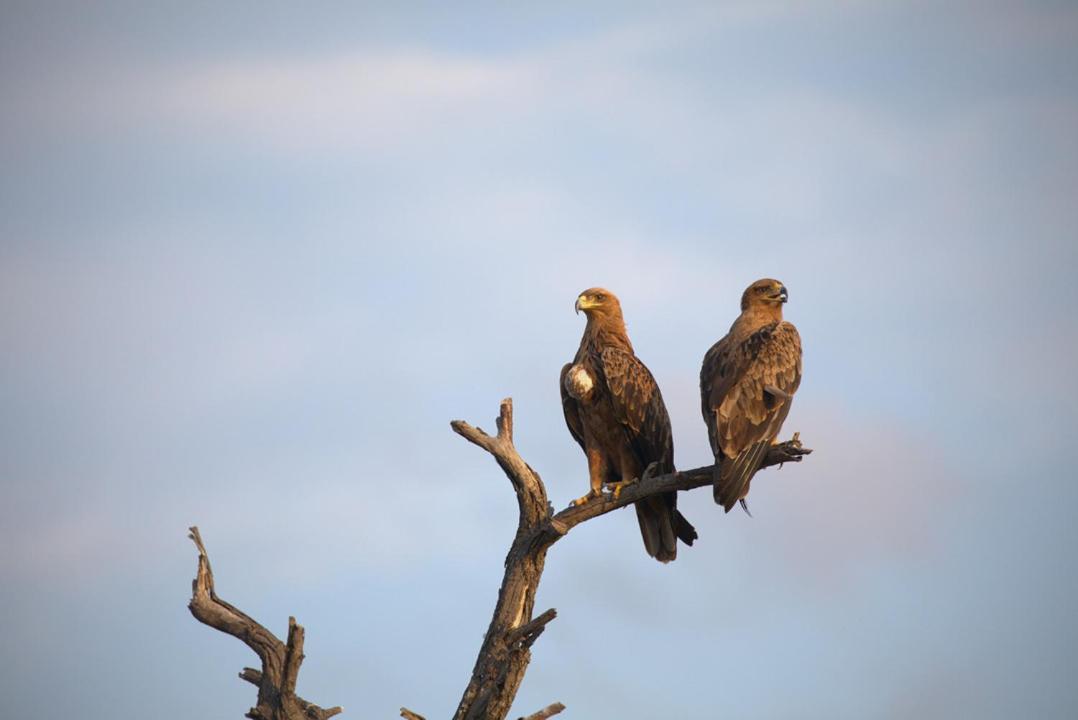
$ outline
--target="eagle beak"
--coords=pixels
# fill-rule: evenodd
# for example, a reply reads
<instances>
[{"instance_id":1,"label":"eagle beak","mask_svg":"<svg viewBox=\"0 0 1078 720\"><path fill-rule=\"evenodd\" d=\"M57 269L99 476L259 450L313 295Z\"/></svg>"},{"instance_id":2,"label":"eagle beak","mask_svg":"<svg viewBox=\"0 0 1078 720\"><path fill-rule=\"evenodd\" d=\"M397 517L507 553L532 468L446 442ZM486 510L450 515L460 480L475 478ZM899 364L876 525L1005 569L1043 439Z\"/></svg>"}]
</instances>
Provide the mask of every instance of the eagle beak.
<instances>
[{"instance_id":1,"label":"eagle beak","mask_svg":"<svg viewBox=\"0 0 1078 720\"><path fill-rule=\"evenodd\" d=\"M779 297L782 303L788 302L788 291L784 285L780 286Z\"/></svg>"},{"instance_id":2,"label":"eagle beak","mask_svg":"<svg viewBox=\"0 0 1078 720\"><path fill-rule=\"evenodd\" d=\"M575 314L579 314L582 308L582 301L584 300L584 296L582 295L576 299L574 306Z\"/></svg>"}]
</instances>

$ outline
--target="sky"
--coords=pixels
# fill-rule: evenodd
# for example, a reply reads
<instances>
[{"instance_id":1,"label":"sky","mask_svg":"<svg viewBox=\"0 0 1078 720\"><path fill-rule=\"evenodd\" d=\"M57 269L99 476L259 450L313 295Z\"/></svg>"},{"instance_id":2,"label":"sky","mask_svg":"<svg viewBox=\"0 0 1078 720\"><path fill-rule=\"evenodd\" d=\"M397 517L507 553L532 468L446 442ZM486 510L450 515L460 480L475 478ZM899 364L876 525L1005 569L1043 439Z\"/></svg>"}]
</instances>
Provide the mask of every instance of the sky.
<instances>
[{"instance_id":1,"label":"sky","mask_svg":"<svg viewBox=\"0 0 1078 720\"><path fill-rule=\"evenodd\" d=\"M711 462L696 389L701 356L735 319L742 289L760 276L782 279L804 344L804 378L785 428L816 450L804 463L760 473L750 495L754 516L722 513L703 489L678 501L701 537L667 566L646 557L631 511L582 524L550 550L536 605L560 613L537 643L511 718L561 700L567 718L1072 718L1078 711L1076 476L1065 450L1078 442L1078 284L1078 7L1068 3L809 2L496 4L4 3L0 13L0 603L6 622L0 690L12 716L241 718L256 695L235 673L258 660L241 642L198 624L186 610L197 557L186 528L200 526L222 596L283 637L291 614L308 630L298 693L349 718L395 718L401 705L436 719L456 708L490 618L517 515L511 486L491 458L450 432L458 417L491 430L501 397L514 397L517 449L542 476L557 509L587 490L586 462L562 420L556 379L584 329L571 307L581 289L604 285L619 294L636 351L658 379L672 419L677 465L688 469Z\"/></svg>"}]
</instances>

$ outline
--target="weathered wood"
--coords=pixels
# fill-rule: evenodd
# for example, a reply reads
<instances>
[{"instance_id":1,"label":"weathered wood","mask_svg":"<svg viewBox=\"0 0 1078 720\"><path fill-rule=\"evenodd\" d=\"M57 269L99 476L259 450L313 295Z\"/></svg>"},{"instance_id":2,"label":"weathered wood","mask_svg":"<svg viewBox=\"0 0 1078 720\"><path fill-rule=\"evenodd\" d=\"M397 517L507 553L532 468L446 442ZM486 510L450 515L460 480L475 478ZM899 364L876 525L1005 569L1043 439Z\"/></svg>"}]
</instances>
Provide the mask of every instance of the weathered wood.
<instances>
[{"instance_id":1,"label":"weathered wood","mask_svg":"<svg viewBox=\"0 0 1078 720\"><path fill-rule=\"evenodd\" d=\"M512 442L513 420L511 398L501 402L496 437L459 420L451 423L453 431L492 454L516 490L519 508L518 528L505 560L505 572L492 619L479 653L471 678L454 715L454 720L503 720L507 715L530 660L530 647L557 613L552 609L533 619L534 600L548 548L580 523L629 505L654 494L713 485L714 465L644 479L623 486L618 495L607 494L554 514L540 477L518 454ZM792 440L771 447L762 467L798 461L813 451L803 447L796 432ZM562 711L565 705L555 703L524 720L541 720Z\"/></svg>"},{"instance_id":2,"label":"weathered wood","mask_svg":"<svg viewBox=\"0 0 1078 720\"><path fill-rule=\"evenodd\" d=\"M565 707L562 703L556 702L526 717L523 717L518 720L545 720L563 711Z\"/></svg>"},{"instance_id":3,"label":"weathered wood","mask_svg":"<svg viewBox=\"0 0 1078 720\"><path fill-rule=\"evenodd\" d=\"M556 617L557 613L555 609L551 608L539 616L512 631L509 637L510 642L515 642L530 639L532 643L543 631L546 625Z\"/></svg>"},{"instance_id":4,"label":"weathered wood","mask_svg":"<svg viewBox=\"0 0 1078 720\"><path fill-rule=\"evenodd\" d=\"M454 431L491 454L508 477L517 495L519 511L518 529L505 561L505 572L492 619L486 634L469 683L454 715L454 720L475 720L506 717L530 659L530 647L554 614L548 610L543 623L531 626L536 590L545 560L546 547L532 545L531 540L552 513L541 478L520 456L512 443L513 415L511 398L501 402L495 437L462 421L454 421L451 425Z\"/></svg>"},{"instance_id":5,"label":"weathered wood","mask_svg":"<svg viewBox=\"0 0 1078 720\"><path fill-rule=\"evenodd\" d=\"M197 527L191 527L189 535L199 550L199 562L189 607L192 614L198 621L243 641L257 654L262 663L262 671L244 667L239 677L259 687L257 705L249 710L246 716L252 720L324 720L343 712L341 707L324 709L295 695L295 686L303 656L304 630L293 617L289 617L289 630L287 644L281 641L267 629L238 609L217 597L209 559Z\"/></svg>"}]
</instances>

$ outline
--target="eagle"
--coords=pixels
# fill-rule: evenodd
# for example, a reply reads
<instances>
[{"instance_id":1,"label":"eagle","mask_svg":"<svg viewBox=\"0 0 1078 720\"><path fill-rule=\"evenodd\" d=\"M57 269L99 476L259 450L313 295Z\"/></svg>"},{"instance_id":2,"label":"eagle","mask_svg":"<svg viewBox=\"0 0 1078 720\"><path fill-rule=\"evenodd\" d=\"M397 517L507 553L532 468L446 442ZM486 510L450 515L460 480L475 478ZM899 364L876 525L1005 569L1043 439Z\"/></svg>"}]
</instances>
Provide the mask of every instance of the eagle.
<instances>
[{"instance_id":1,"label":"eagle","mask_svg":"<svg viewBox=\"0 0 1078 720\"><path fill-rule=\"evenodd\" d=\"M793 396L801 382L802 354L800 337L794 325L783 320L782 307L788 300L787 288L775 279L762 279L750 284L741 297L741 313L725 336L711 347L704 356L700 377L701 407L715 461L713 489L715 501L728 512L738 501L748 513L745 500L752 477L759 468L790 410Z\"/></svg>"},{"instance_id":2,"label":"eagle","mask_svg":"<svg viewBox=\"0 0 1078 720\"><path fill-rule=\"evenodd\" d=\"M614 294L604 288L592 288L580 294L575 303L575 311L586 313L587 323L574 360L561 368L560 379L562 406L568 429L585 453L589 468L590 492L573 503L580 504L600 496L604 484L614 485L617 494L623 485L639 479L674 472L673 445L670 419L658 386L649 370L636 356L626 331L619 300ZM695 529L676 508L676 492L669 492L634 503L647 554L664 563L675 560L678 538L690 546L697 537Z\"/></svg>"}]
</instances>

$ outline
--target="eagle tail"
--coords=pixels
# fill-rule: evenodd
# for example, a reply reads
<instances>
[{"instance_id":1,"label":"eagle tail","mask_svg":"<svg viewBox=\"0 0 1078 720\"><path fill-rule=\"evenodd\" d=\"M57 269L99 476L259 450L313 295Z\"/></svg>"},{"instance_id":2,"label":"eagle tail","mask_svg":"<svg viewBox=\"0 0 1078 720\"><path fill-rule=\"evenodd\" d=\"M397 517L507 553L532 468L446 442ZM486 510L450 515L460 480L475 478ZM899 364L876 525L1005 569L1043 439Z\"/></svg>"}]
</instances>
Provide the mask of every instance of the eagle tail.
<instances>
[{"instance_id":1,"label":"eagle tail","mask_svg":"<svg viewBox=\"0 0 1078 720\"><path fill-rule=\"evenodd\" d=\"M665 557L669 553L663 552L662 532L659 519L646 499L635 504L636 513L641 533L648 555L664 562L669 562L670 558Z\"/></svg>"},{"instance_id":2,"label":"eagle tail","mask_svg":"<svg viewBox=\"0 0 1078 720\"><path fill-rule=\"evenodd\" d=\"M670 499L665 496L642 501L635 504L638 521L646 549L649 555L664 563L674 560L677 554L677 542L679 538L690 546L697 536L695 529L675 508L670 506Z\"/></svg>"},{"instance_id":3,"label":"eagle tail","mask_svg":"<svg viewBox=\"0 0 1078 720\"><path fill-rule=\"evenodd\" d=\"M715 502L724 507L725 512L729 512L733 507L747 495L751 479L760 466L770 445L769 441L759 441L745 449L735 458L723 460L716 465L713 490Z\"/></svg>"},{"instance_id":4,"label":"eagle tail","mask_svg":"<svg viewBox=\"0 0 1078 720\"><path fill-rule=\"evenodd\" d=\"M681 512L675 509L673 512L674 518L674 531L678 538L687 545L692 546L694 541L698 538L698 533L690 522L683 516Z\"/></svg>"}]
</instances>

